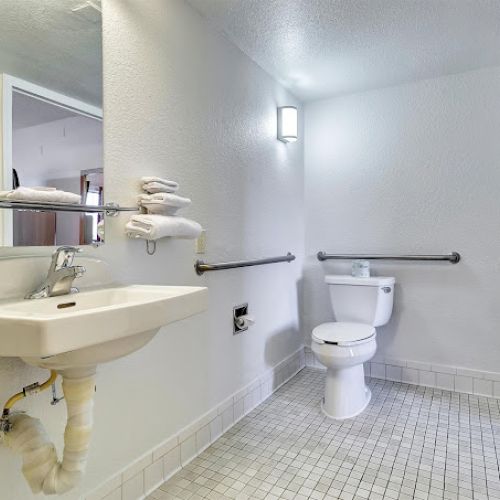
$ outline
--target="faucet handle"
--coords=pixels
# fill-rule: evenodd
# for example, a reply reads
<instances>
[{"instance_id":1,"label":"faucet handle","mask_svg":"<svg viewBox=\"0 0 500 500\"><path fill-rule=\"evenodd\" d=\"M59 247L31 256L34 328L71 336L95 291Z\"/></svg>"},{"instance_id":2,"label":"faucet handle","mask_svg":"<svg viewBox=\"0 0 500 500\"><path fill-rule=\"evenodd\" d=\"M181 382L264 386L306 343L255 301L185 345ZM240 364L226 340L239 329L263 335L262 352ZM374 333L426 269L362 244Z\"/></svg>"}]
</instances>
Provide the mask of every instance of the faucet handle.
<instances>
[{"instance_id":1,"label":"faucet handle","mask_svg":"<svg viewBox=\"0 0 500 500\"><path fill-rule=\"evenodd\" d=\"M75 274L75 278L82 277L85 273L86 272L86 268L83 266L74 266Z\"/></svg>"},{"instance_id":2,"label":"faucet handle","mask_svg":"<svg viewBox=\"0 0 500 500\"><path fill-rule=\"evenodd\" d=\"M56 249L53 254L51 266L52 270L68 267L72 265L75 254L83 251L83 249L78 247L70 246L61 246Z\"/></svg>"},{"instance_id":3,"label":"faucet handle","mask_svg":"<svg viewBox=\"0 0 500 500\"><path fill-rule=\"evenodd\" d=\"M83 250L83 248L69 245L62 245L57 248L54 253L60 252L77 253L81 253Z\"/></svg>"}]
</instances>

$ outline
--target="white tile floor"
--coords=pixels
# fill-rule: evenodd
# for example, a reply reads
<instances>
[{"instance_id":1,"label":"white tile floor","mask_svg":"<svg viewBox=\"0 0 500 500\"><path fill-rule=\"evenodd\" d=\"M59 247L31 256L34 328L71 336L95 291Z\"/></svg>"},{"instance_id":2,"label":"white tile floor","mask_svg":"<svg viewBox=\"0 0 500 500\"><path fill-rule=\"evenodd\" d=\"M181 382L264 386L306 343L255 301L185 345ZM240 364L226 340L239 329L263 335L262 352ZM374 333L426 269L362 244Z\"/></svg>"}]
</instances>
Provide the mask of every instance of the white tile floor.
<instances>
[{"instance_id":1,"label":"white tile floor","mask_svg":"<svg viewBox=\"0 0 500 500\"><path fill-rule=\"evenodd\" d=\"M192 462L147 498L154 499L287 499L343 499L500 499L499 459L500 451L500 401L493 399L373 379L369 382L372 392L372 400L366 411L359 417L341 422L328 420L319 411L319 401L322 396L324 373L306 368L237 424Z\"/></svg>"}]
</instances>

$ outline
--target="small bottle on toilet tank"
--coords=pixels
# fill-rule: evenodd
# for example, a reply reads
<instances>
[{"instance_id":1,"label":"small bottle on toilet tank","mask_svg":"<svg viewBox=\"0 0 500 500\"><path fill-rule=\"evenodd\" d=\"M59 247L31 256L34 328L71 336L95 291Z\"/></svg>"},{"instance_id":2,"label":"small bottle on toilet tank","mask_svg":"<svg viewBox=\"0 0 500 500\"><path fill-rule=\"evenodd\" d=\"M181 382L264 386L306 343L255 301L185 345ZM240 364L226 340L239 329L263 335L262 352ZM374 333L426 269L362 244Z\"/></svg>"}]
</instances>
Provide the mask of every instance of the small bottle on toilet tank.
<instances>
[{"instance_id":1,"label":"small bottle on toilet tank","mask_svg":"<svg viewBox=\"0 0 500 500\"><path fill-rule=\"evenodd\" d=\"M370 265L369 261L365 260L356 260L352 261L352 276L355 277L370 277Z\"/></svg>"}]
</instances>

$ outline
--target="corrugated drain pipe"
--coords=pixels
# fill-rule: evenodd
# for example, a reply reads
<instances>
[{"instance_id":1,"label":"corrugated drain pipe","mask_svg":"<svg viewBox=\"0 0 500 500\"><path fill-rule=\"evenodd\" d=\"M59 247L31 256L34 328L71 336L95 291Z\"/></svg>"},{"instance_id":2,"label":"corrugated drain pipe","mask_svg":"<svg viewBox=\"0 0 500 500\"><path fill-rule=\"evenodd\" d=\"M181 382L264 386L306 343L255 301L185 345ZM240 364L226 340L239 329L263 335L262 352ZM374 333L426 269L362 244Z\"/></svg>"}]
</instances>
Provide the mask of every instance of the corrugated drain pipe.
<instances>
[{"instance_id":1,"label":"corrugated drain pipe","mask_svg":"<svg viewBox=\"0 0 500 500\"><path fill-rule=\"evenodd\" d=\"M56 494L63 494L78 485L85 471L93 422L93 401L95 390L95 367L82 372L63 371L61 374L63 378L62 386L67 407L67 422L64 435L64 448L62 461L59 462L54 444L50 441L40 420L21 413L11 413L12 406L31 392L39 392L49 387L55 380L57 373L52 371L51 376L44 384L28 386L24 391L13 396L6 404L2 417L5 433L4 438L6 445L23 458L22 471L33 493Z\"/></svg>"}]
</instances>

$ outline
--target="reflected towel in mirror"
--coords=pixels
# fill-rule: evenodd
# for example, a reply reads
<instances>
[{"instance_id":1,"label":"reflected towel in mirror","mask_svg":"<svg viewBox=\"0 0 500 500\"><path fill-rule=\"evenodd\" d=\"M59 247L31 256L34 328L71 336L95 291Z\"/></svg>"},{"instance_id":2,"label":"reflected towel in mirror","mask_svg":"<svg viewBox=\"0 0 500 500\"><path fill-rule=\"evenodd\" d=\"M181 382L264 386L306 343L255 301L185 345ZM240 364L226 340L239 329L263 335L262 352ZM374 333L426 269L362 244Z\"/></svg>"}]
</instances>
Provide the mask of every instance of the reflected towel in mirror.
<instances>
[{"instance_id":1,"label":"reflected towel in mirror","mask_svg":"<svg viewBox=\"0 0 500 500\"><path fill-rule=\"evenodd\" d=\"M0 191L0 199L13 201L44 202L60 203L77 204L81 204L81 196L77 194L69 192L58 190L54 188L44 187L33 187L33 188L21 186L14 190L4 191Z\"/></svg>"}]
</instances>

